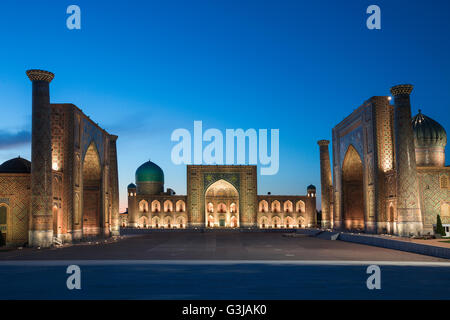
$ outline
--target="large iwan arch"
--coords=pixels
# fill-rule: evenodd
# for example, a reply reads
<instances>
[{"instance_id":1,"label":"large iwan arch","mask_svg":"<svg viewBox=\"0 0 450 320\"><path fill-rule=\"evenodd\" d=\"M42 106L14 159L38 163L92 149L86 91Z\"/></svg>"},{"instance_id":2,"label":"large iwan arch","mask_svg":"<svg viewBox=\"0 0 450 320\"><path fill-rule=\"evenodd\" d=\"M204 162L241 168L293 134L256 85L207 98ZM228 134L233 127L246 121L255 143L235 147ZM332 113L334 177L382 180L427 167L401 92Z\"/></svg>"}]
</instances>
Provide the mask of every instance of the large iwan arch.
<instances>
[{"instance_id":1,"label":"large iwan arch","mask_svg":"<svg viewBox=\"0 0 450 320\"><path fill-rule=\"evenodd\" d=\"M239 203L239 194L236 188L232 184L225 180L221 179L210 185L205 192L205 226L209 227L232 228L239 227L240 222Z\"/></svg>"},{"instance_id":2,"label":"large iwan arch","mask_svg":"<svg viewBox=\"0 0 450 320\"><path fill-rule=\"evenodd\" d=\"M96 145L92 142L88 148L83 161L82 173L83 183L83 209L82 214L83 236L95 236L100 235L102 223L101 204L102 172L99 154Z\"/></svg>"},{"instance_id":3,"label":"large iwan arch","mask_svg":"<svg viewBox=\"0 0 450 320\"><path fill-rule=\"evenodd\" d=\"M364 194L363 171L363 163L360 156L354 147L350 145L347 150L342 167L342 179L343 201L343 223L345 228L351 230L363 230L365 225Z\"/></svg>"}]
</instances>

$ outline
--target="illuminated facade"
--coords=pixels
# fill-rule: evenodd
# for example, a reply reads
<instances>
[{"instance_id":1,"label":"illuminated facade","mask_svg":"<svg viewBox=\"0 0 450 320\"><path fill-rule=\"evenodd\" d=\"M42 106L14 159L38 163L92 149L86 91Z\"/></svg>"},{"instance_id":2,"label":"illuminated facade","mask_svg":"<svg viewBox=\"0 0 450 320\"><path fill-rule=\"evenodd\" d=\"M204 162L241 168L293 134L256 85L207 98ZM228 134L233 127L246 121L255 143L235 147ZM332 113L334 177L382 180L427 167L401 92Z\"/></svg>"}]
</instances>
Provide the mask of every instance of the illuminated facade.
<instances>
[{"instance_id":1,"label":"illuminated facade","mask_svg":"<svg viewBox=\"0 0 450 320\"><path fill-rule=\"evenodd\" d=\"M174 191L168 188L164 193L164 174L160 167L149 161L140 166L136 172L136 184L132 183L128 187L128 217L127 226L141 228L227 228L300 228L316 226L316 191L314 186L309 186L305 196L297 196L257 195L257 179L256 166L238 165L187 165L187 195L176 195Z\"/></svg>"},{"instance_id":2,"label":"illuminated facade","mask_svg":"<svg viewBox=\"0 0 450 320\"><path fill-rule=\"evenodd\" d=\"M384 96L372 97L332 129L333 171L333 181L331 175L330 158L328 152L329 141L321 139L318 143L320 147L323 221L323 227L331 227L336 229L361 230L371 233L390 233L404 236L434 233L434 226L439 213L444 225L450 224L450 186L449 182L450 168L445 166L445 149L447 138L444 128L438 123L420 112L411 119L410 93L413 87L409 85L401 85L391 88L394 104L390 104L390 97Z\"/></svg>"},{"instance_id":3,"label":"illuminated facade","mask_svg":"<svg viewBox=\"0 0 450 320\"><path fill-rule=\"evenodd\" d=\"M101 128L73 104L50 104L49 83L53 80L54 74L41 70L28 70L27 74L32 83L32 139L31 162L21 158L12 159L0 165L0 227L7 245L24 245L48 247L53 244L97 236L119 235L119 206L116 141L117 136L111 135Z\"/></svg>"}]
</instances>

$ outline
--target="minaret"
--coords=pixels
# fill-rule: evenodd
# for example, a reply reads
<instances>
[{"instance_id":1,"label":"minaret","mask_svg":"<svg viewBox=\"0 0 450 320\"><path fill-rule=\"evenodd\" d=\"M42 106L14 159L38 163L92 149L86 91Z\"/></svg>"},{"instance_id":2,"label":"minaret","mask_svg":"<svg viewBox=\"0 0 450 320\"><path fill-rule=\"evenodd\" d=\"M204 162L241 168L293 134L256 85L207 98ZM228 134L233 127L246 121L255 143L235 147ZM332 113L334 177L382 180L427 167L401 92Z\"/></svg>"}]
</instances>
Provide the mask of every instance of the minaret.
<instances>
[{"instance_id":1,"label":"minaret","mask_svg":"<svg viewBox=\"0 0 450 320\"><path fill-rule=\"evenodd\" d=\"M32 82L32 125L31 176L31 220L29 234L29 246L35 246L48 247L52 245L53 241L52 191L52 156L51 133L51 111L49 93L49 83L54 79L54 74L50 72L41 70L27 70L26 74Z\"/></svg>"},{"instance_id":2,"label":"minaret","mask_svg":"<svg viewBox=\"0 0 450 320\"><path fill-rule=\"evenodd\" d=\"M110 181L112 200L112 206L111 229L111 235L116 236L120 235L119 207L119 196L118 175L117 152L117 147L116 142L119 136L114 135L110 135Z\"/></svg>"},{"instance_id":3,"label":"minaret","mask_svg":"<svg viewBox=\"0 0 450 320\"><path fill-rule=\"evenodd\" d=\"M411 234L417 235L421 233L423 227L420 207L419 203L418 184L416 165L415 149L411 119L410 95L413 89L413 85L398 85L391 88L391 92L394 97L394 127L396 168L397 180L397 211L398 221L397 223L399 235L408 236Z\"/></svg>"},{"instance_id":4,"label":"minaret","mask_svg":"<svg viewBox=\"0 0 450 320\"><path fill-rule=\"evenodd\" d=\"M129 184L127 188L128 190L128 226L133 228L137 227L137 223L136 216L137 212L136 199L136 195L137 189L135 184L131 183L132 184Z\"/></svg>"},{"instance_id":5,"label":"minaret","mask_svg":"<svg viewBox=\"0 0 450 320\"><path fill-rule=\"evenodd\" d=\"M330 140L319 140L318 144L320 147L320 160L321 182L321 197L322 217L321 228L331 228L330 205L331 200L330 197L330 191L332 187L331 169L329 152L328 147Z\"/></svg>"}]
</instances>

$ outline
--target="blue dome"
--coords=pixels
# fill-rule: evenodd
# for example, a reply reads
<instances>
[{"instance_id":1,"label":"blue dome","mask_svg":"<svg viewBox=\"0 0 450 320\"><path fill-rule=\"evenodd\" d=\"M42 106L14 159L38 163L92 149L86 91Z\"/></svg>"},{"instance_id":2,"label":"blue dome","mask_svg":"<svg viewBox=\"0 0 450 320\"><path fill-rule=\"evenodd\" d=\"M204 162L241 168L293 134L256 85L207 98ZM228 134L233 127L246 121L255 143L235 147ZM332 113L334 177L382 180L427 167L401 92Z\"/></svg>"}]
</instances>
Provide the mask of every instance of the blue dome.
<instances>
[{"instance_id":1,"label":"blue dome","mask_svg":"<svg viewBox=\"0 0 450 320\"><path fill-rule=\"evenodd\" d=\"M136 189L136 185L134 183L130 183L127 188L130 189Z\"/></svg>"},{"instance_id":2,"label":"blue dome","mask_svg":"<svg viewBox=\"0 0 450 320\"><path fill-rule=\"evenodd\" d=\"M164 183L164 175L163 171L159 166L154 163L150 161L148 161L140 166L136 171L135 177L136 179L136 183L145 182L159 182Z\"/></svg>"}]
</instances>

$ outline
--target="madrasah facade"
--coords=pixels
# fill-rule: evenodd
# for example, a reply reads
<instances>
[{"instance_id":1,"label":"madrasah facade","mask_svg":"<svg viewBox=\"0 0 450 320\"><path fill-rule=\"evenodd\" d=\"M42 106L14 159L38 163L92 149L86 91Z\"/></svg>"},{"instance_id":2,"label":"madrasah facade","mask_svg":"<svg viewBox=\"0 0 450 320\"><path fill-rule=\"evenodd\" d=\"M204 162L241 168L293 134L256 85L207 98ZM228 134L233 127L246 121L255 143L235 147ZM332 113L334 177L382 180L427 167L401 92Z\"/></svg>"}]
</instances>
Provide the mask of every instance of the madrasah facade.
<instances>
[{"instance_id":1,"label":"madrasah facade","mask_svg":"<svg viewBox=\"0 0 450 320\"><path fill-rule=\"evenodd\" d=\"M393 105L389 96L376 96L369 99L332 129L332 162L329 153L329 140L318 140L320 150L322 227L340 230L355 230L370 233L386 233L404 236L433 234L439 214L447 234L450 235L450 167L445 165L445 149L447 141L446 131L439 123L420 112L412 118L410 96L413 89L413 85L399 85L391 88Z\"/></svg>"},{"instance_id":2,"label":"madrasah facade","mask_svg":"<svg viewBox=\"0 0 450 320\"><path fill-rule=\"evenodd\" d=\"M153 162L149 161L140 166L135 172L135 183L131 183L128 187L128 217L122 220L122 226L137 228L160 228L169 229L192 228L228 229L239 228L260 228L264 229L295 228L303 228L316 226L316 188L312 185L308 186L305 195L257 195L257 167L252 165L187 165L187 195L177 195L170 187L164 192L164 173L160 167Z\"/></svg>"},{"instance_id":3,"label":"madrasah facade","mask_svg":"<svg viewBox=\"0 0 450 320\"><path fill-rule=\"evenodd\" d=\"M108 133L73 104L59 103L50 103L50 83L54 77L53 73L46 71L33 69L25 72L32 83L32 122L31 145L31 162L20 157L9 160L0 165L0 228L7 245L25 245L40 247L48 247L52 245L95 237L106 237L119 235L119 195L116 141L118 137Z\"/></svg>"}]
</instances>

